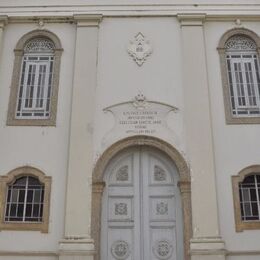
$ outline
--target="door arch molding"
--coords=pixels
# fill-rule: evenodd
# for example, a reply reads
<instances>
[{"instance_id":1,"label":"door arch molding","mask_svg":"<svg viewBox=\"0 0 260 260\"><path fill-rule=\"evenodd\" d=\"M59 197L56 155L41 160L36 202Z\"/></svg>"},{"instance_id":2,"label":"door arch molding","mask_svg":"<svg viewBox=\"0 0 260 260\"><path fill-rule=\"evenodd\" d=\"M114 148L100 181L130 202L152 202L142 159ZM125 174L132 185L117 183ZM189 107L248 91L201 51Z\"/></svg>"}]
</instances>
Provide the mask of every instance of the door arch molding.
<instances>
[{"instance_id":1,"label":"door arch molding","mask_svg":"<svg viewBox=\"0 0 260 260\"><path fill-rule=\"evenodd\" d=\"M178 150L168 143L156 137L144 136L133 136L118 141L105 150L103 154L99 158L94 168L92 175L92 196L91 237L94 238L96 253L94 260L100 260L100 245L101 219L102 199L102 195L105 185L103 178L104 173L107 166L111 159L120 152L128 148L136 146L144 146L154 148L167 155L174 163L179 173L179 180L178 185L180 189L182 206L183 216L184 251L184 256L185 260L190 260L189 247L189 243L192 236L192 222L191 199L191 185L190 170L184 158Z\"/></svg>"}]
</instances>

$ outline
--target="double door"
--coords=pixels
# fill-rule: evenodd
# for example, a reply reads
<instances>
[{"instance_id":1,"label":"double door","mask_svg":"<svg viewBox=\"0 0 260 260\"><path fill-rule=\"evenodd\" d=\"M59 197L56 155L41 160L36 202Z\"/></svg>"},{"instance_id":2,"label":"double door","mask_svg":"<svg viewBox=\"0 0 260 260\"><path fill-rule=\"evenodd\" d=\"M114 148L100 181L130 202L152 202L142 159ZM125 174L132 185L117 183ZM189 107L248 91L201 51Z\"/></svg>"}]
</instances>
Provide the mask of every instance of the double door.
<instances>
[{"instance_id":1,"label":"double door","mask_svg":"<svg viewBox=\"0 0 260 260\"><path fill-rule=\"evenodd\" d=\"M103 196L102 214L101 247L101 260L155 260L160 259L179 260L183 260L183 244L180 199L179 191L177 186L178 176L175 166L167 157L157 152L144 147L130 150L117 156L110 164L107 168L105 176L106 187Z\"/></svg>"}]
</instances>

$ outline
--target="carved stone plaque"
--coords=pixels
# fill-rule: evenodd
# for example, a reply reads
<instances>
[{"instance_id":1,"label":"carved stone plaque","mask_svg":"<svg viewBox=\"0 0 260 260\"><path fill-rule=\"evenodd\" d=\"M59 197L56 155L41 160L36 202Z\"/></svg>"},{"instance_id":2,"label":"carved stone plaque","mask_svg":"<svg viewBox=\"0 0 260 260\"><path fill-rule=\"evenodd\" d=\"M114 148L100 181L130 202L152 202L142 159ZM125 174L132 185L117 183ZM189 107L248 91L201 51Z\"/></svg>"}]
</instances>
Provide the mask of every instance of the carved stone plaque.
<instances>
[{"instance_id":1,"label":"carved stone plaque","mask_svg":"<svg viewBox=\"0 0 260 260\"><path fill-rule=\"evenodd\" d=\"M125 135L153 135L157 133L167 132L169 129L167 125L166 118L169 112L173 111L177 111L177 108L172 106L152 101L148 101L142 94L138 94L133 101L126 102L111 106L104 109L105 112L111 112L114 116L115 120L115 124L110 134Z\"/></svg>"}]
</instances>

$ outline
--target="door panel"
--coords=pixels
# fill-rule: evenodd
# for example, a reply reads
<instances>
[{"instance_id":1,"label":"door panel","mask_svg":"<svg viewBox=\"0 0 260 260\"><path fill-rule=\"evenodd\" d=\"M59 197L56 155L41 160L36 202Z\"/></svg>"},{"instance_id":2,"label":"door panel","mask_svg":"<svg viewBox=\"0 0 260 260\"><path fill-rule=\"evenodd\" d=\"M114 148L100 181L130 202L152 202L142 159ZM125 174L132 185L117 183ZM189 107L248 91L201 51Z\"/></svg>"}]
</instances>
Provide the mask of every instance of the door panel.
<instances>
[{"instance_id":1,"label":"door panel","mask_svg":"<svg viewBox=\"0 0 260 260\"><path fill-rule=\"evenodd\" d=\"M166 158L160 154L149 149L141 148L136 148L117 156L109 165L106 171L105 176L106 187L103 196L101 242L101 260L113 260L117 259L132 260L151 260L161 259L182 260L182 245L177 249L176 245L177 237L182 241L182 229L181 214L179 196L179 191L177 187L178 176L175 166Z\"/></svg>"}]
</instances>

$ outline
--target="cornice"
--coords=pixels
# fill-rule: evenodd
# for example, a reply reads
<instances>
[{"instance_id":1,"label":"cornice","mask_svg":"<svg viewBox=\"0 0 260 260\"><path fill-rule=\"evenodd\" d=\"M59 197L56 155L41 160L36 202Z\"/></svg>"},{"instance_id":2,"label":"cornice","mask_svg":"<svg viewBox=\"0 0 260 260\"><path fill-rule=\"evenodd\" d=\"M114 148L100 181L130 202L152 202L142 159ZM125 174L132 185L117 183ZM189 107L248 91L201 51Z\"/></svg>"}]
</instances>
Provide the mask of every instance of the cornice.
<instances>
[{"instance_id":1,"label":"cornice","mask_svg":"<svg viewBox=\"0 0 260 260\"><path fill-rule=\"evenodd\" d=\"M98 27L102 19L102 15L100 14L76 14L73 16L76 23L77 23L77 27Z\"/></svg>"},{"instance_id":2,"label":"cornice","mask_svg":"<svg viewBox=\"0 0 260 260\"><path fill-rule=\"evenodd\" d=\"M205 21L206 17L206 14L188 14L184 13L182 14L177 14L177 17L182 26L202 26Z\"/></svg>"}]
</instances>

